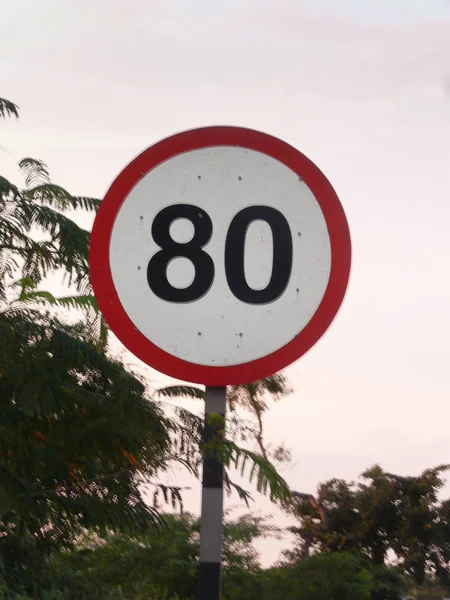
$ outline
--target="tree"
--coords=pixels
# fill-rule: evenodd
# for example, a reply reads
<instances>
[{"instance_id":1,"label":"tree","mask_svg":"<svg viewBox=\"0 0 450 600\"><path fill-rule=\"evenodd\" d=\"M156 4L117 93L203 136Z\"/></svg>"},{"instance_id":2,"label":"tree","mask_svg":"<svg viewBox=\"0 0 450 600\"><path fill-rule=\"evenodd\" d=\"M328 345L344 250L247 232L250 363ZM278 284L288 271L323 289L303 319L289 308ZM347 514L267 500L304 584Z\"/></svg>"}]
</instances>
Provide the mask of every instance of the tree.
<instances>
[{"instance_id":1,"label":"tree","mask_svg":"<svg viewBox=\"0 0 450 600\"><path fill-rule=\"evenodd\" d=\"M227 393L227 401L232 413L238 408L243 408L250 412L256 419L256 426L250 426L243 432L245 437L245 432L249 433L255 438L260 454L266 459L273 458L277 460L288 458L288 453L279 447L274 449L268 448L264 440L263 416L268 409L268 397L273 401L278 401L283 397L292 393L292 389L286 377L283 373L277 373L263 379L245 385L229 386Z\"/></svg>"},{"instance_id":2,"label":"tree","mask_svg":"<svg viewBox=\"0 0 450 600\"><path fill-rule=\"evenodd\" d=\"M0 178L0 404L2 411L0 435L0 571L13 589L16 585L38 597L41 585L28 579L33 561L41 565L51 549L70 544L82 529L89 528L100 534L135 527L143 528L159 519L157 510L144 501L142 483L150 484L166 498L181 503L180 489L162 485L156 478L176 460L197 474L201 449L202 421L179 408L177 420L168 418L148 393L144 381L108 354L108 329L99 315L89 284L88 261L89 233L68 217L71 210L96 210L99 201L86 197L74 197L65 189L52 183L46 165L38 160L26 158L18 164L26 182L22 190L4 178ZM227 466L253 464L250 476L257 475L258 490L265 491L269 488L273 497L287 500L290 491L267 459L238 447L232 440L226 439L222 451ZM75 294L58 298L41 288L45 276L60 270ZM0 100L0 116L17 116L17 106L5 100ZM166 390L165 395L180 393L199 395L199 390L186 387L182 390ZM79 321L74 323L72 309L79 309ZM233 486L246 499L250 496L238 486ZM227 474L226 484L231 491L233 484Z\"/></svg>"},{"instance_id":3,"label":"tree","mask_svg":"<svg viewBox=\"0 0 450 600\"><path fill-rule=\"evenodd\" d=\"M450 501L439 501L438 495L444 484L443 473L448 469L447 465L425 470L420 476L406 477L388 473L376 465L364 472L360 484L333 479L319 486L317 497L312 503L308 495L298 495L294 511L301 524L291 530L298 535L299 543L294 551L288 554L287 558L294 561L308 554L311 549L330 552L343 551L361 551L377 565L386 564L389 551L395 553L398 564L405 574L409 575L417 586L422 585L427 574L433 574L446 586L449 581L450 539Z\"/></svg>"},{"instance_id":4,"label":"tree","mask_svg":"<svg viewBox=\"0 0 450 600\"><path fill-rule=\"evenodd\" d=\"M257 514L249 513L233 519L226 518L224 529L224 538L223 561L224 574L223 591L224 597L228 600L238 600L244 598L248 600L258 600L262 599L263 589L261 575L263 571L260 562L260 557L254 546L255 540L271 538L279 539L282 534L281 530L271 522L270 518Z\"/></svg>"},{"instance_id":5,"label":"tree","mask_svg":"<svg viewBox=\"0 0 450 600\"><path fill-rule=\"evenodd\" d=\"M75 197L62 187L51 182L48 168L42 161L30 158L24 158L19 163L19 169L25 180L25 187L21 189L0 175L0 301L4 303L8 301L7 289L20 272L23 279L27 281L29 287L36 286L51 272L61 269L68 284L73 284L79 294L85 294L89 288L88 253L89 233L67 216L67 212L79 209L94 212L99 204L98 200L87 197ZM7 114L17 114L17 107L0 98L0 116Z\"/></svg>"},{"instance_id":6,"label":"tree","mask_svg":"<svg viewBox=\"0 0 450 600\"><path fill-rule=\"evenodd\" d=\"M90 533L79 544L77 548L69 552L54 554L47 566L45 587L47 595L52 592L54 598L58 592L64 600L77 600L129 598L156 599L162 598L169 600L176 598L187 600L195 597L199 543L199 521L187 513L180 515L164 515L165 526L149 529L145 533L130 535L110 535L103 542ZM265 517L248 514L235 519L227 518L224 529L224 597L228 600L261 600L259 576L261 572L258 555L253 546L255 539L278 533Z\"/></svg>"},{"instance_id":7,"label":"tree","mask_svg":"<svg viewBox=\"0 0 450 600\"><path fill-rule=\"evenodd\" d=\"M160 408L149 397L143 382L120 363L109 358L100 342L105 330L102 325L94 332L96 305L89 288L88 253L89 234L67 216L72 209L95 210L99 202L90 198L78 198L51 182L46 164L32 159L23 159L18 165L25 178L25 188L20 189L4 178L0 178L0 404L2 412L0 431L0 571L12 589L25 581L33 563L40 564L51 549L70 543L82 528L90 527L101 533L133 526L143 527L158 520L158 512L144 501L141 484L165 467L170 440L166 422ZM61 270L76 294L59 299L38 287L47 274ZM17 106L5 100L0 100L0 115L17 115ZM68 325L67 319L74 316L64 308L76 308L83 311L80 322ZM28 590L37 595L41 590L34 580Z\"/></svg>"},{"instance_id":8,"label":"tree","mask_svg":"<svg viewBox=\"0 0 450 600\"><path fill-rule=\"evenodd\" d=\"M178 516L166 515L166 526L138 535L111 535L103 542L88 535L76 550L54 555L49 563L47 573L47 598L68 600L157 599L171 600L177 598L188 600L195 598L199 522L186 514ZM348 553L319 554L292 565L262 570L254 544L257 538L278 535L278 529L266 518L248 514L235 519L227 518L224 529L224 574L223 595L226 600L277 600L282 597L293 600L400 600L406 584L394 568L375 566L365 557Z\"/></svg>"},{"instance_id":9,"label":"tree","mask_svg":"<svg viewBox=\"0 0 450 600\"><path fill-rule=\"evenodd\" d=\"M177 597L184 599L193 598L195 593L198 546L194 518L188 514L180 515L168 515L164 516L164 526L150 529L143 533L132 535L120 534L110 535L103 542L89 533L80 542L77 549L64 553L56 553L49 562L46 574L46 591L56 595L57 591L64 600L116 599L155 598L171 599Z\"/></svg>"},{"instance_id":10,"label":"tree","mask_svg":"<svg viewBox=\"0 0 450 600\"><path fill-rule=\"evenodd\" d=\"M250 384L227 387L227 402L231 411L226 420L226 436L220 446L211 449L224 464L224 488L229 494L234 490L247 505L252 498L251 494L233 481L230 474L230 466L238 469L242 476L248 468L250 482L256 480L257 491L265 494L269 492L272 500L277 501L286 506L291 502L291 493L288 485L278 472L274 464L277 459L283 460L287 452L281 447L272 452L268 452L263 442L262 415L267 408L267 397L277 400L291 391L286 378L281 372ZM203 450L203 417L177 406L172 406L179 420L174 424L176 450L178 457L182 456L186 465L195 476L199 477ZM171 398L187 397L197 399L204 399L204 391L196 387L180 385L166 387L157 391L158 397ZM237 406L259 412L258 425L248 422L234 412ZM256 440L259 452L255 452L240 446L237 442L247 442ZM225 428L225 421L218 415L211 415L214 427Z\"/></svg>"},{"instance_id":11,"label":"tree","mask_svg":"<svg viewBox=\"0 0 450 600\"><path fill-rule=\"evenodd\" d=\"M275 568L266 573L267 582L265 586L268 596L261 596L265 600L273 600L284 597L290 600L401 600L405 588L405 584L400 575L392 568L376 566L361 555L343 552L331 553L323 552L301 560L293 565Z\"/></svg>"}]
</instances>

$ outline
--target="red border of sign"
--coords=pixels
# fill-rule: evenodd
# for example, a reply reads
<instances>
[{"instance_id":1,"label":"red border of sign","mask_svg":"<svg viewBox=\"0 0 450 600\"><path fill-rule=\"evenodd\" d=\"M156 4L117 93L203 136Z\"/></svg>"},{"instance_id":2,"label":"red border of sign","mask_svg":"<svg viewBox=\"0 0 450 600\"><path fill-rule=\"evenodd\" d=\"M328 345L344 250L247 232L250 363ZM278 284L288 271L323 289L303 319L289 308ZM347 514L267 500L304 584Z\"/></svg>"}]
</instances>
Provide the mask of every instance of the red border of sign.
<instances>
[{"instance_id":1,"label":"red border of sign","mask_svg":"<svg viewBox=\"0 0 450 600\"><path fill-rule=\"evenodd\" d=\"M213 126L183 132L162 140L144 151L125 167L112 184L102 201L95 220L90 242L90 258L91 280L99 307L105 319L116 336L134 355L153 368L174 378L216 387L250 382L267 376L284 368L305 354L324 334L333 320L343 300L349 280L351 260L351 245L349 229L345 214L333 187L315 164L293 147L279 139L257 131L239 127ZM113 282L109 261L109 251L111 235L117 213L130 191L144 175L161 163L181 153L212 146L234 146L252 149L266 154L283 163L305 181L319 203L327 225L331 244L331 270L328 285L321 303L307 326L285 346L266 356L240 365L211 367L188 362L172 356L155 345L138 330L127 315L119 299Z\"/></svg>"}]
</instances>

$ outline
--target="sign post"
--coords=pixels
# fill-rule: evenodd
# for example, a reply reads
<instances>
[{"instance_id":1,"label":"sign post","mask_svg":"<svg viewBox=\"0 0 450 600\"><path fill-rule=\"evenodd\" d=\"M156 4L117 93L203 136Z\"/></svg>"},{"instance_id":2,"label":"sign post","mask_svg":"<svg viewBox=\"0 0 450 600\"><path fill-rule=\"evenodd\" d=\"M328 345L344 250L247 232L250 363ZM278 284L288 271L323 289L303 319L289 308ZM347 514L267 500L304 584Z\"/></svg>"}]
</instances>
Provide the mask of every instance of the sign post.
<instances>
[{"instance_id":1,"label":"sign post","mask_svg":"<svg viewBox=\"0 0 450 600\"><path fill-rule=\"evenodd\" d=\"M203 443L205 447L203 461L202 500L200 532L200 556L198 590L198 600L221 599L222 579L221 566L222 546L223 514L223 473L224 467L222 457L209 451L208 445L219 447L224 435L224 430L219 421L225 421L226 407L226 388L207 387L205 394L205 417ZM211 420L216 423L212 425Z\"/></svg>"},{"instance_id":2,"label":"sign post","mask_svg":"<svg viewBox=\"0 0 450 600\"><path fill-rule=\"evenodd\" d=\"M223 435L223 428L216 432L208 420L208 414L225 415L225 386L248 383L280 371L306 353L328 329L344 298L350 273L351 245L347 220L335 191L318 167L292 146L272 136L242 127L205 127L173 135L150 147L128 164L112 184L100 206L92 231L90 253L91 279L100 310L115 335L135 355L156 370L178 379L206 385L206 408L199 589L199 599L218 600L220 595L223 483L223 464L220 457L208 455L208 439Z\"/></svg>"}]
</instances>

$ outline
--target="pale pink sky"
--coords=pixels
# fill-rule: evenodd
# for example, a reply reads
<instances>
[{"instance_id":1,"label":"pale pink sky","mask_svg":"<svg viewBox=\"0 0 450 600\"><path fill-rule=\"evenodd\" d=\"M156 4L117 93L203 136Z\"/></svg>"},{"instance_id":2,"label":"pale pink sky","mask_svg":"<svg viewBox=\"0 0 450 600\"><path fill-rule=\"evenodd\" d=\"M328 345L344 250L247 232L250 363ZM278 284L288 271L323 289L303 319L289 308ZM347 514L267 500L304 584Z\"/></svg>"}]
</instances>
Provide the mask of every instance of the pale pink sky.
<instances>
[{"instance_id":1,"label":"pale pink sky","mask_svg":"<svg viewBox=\"0 0 450 600\"><path fill-rule=\"evenodd\" d=\"M293 488L313 492L317 483L331 477L353 478L375 461L391 471L409 475L450 460L450 386L449 351L450 325L450 4L443 0L365 2L328 0L284 0L213 2L88 0L3 0L0 28L1 95L15 101L21 107L21 120L1 125L1 172L17 180L15 161L26 154L47 160L55 181L80 194L102 196L113 178L131 158L160 138L186 128L212 124L233 124L256 128L286 139L315 161L334 185L350 221L354 253L352 275L346 301L330 331L305 357L287 370L296 393L271 409L265 420L267 440L285 443L292 451L295 465L284 474ZM275 558L279 545L263 544L265 563ZM199 510L199 489L188 496L188 509ZM258 508L273 511L267 500L258 500ZM154 376L156 384L167 381L162 376Z\"/></svg>"}]
</instances>

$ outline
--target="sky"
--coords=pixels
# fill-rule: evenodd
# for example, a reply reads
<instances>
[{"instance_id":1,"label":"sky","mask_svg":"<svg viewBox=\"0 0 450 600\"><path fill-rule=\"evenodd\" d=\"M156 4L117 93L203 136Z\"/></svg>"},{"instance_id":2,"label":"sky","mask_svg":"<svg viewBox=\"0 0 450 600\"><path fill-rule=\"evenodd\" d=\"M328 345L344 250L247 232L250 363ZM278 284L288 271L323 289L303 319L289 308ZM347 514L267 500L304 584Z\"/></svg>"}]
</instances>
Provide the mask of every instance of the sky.
<instances>
[{"instance_id":1,"label":"sky","mask_svg":"<svg viewBox=\"0 0 450 600\"><path fill-rule=\"evenodd\" d=\"M3 0L0 28L0 95L20 105L20 120L1 124L1 173L19 182L15 162L26 154L46 160L54 179L73 193L101 197L120 170L136 155L159 139L188 128L214 124L230 124L255 128L279 137L297 147L320 167L336 189L349 220L353 247L352 273L346 299L331 329L309 353L285 371L296 391L271 408L264 420L267 441L284 444L292 450L293 464L282 473L294 489L313 493L318 483L332 477L354 479L374 462L398 474L414 474L434 465L450 462L450 382L449 355L450 319L449 242L450 214L450 0L231 0L226 3L208 0L122 1L118 0ZM284 524L284 517L260 496L254 506ZM275 559L281 544L260 544L265 564ZM187 498L187 509L199 511L199 490L196 486ZM167 378L151 372L152 385L167 383Z\"/></svg>"}]
</instances>

